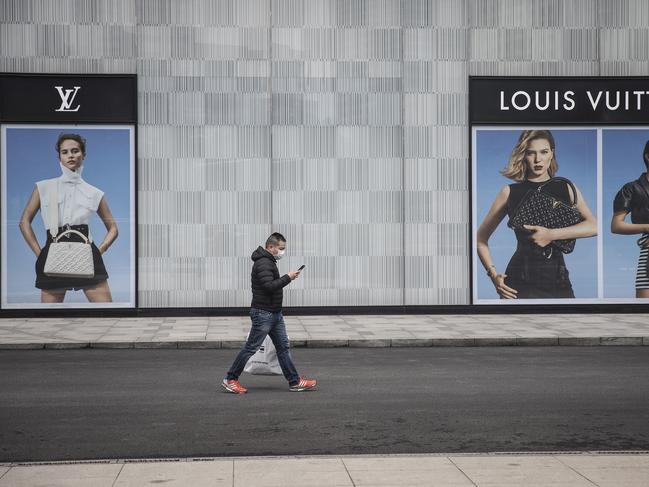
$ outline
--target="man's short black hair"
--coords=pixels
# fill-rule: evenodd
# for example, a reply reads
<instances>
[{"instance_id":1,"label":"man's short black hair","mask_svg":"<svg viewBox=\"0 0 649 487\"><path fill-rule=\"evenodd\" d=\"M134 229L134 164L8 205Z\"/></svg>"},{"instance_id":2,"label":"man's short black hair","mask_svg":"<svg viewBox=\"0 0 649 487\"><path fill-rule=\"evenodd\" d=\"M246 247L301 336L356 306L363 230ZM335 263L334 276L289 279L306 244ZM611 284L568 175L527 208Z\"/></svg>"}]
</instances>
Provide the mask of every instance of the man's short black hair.
<instances>
[{"instance_id":1,"label":"man's short black hair","mask_svg":"<svg viewBox=\"0 0 649 487\"><path fill-rule=\"evenodd\" d=\"M277 232L274 232L274 233L270 235L266 241L265 246L269 248L270 245L277 246L282 242L286 242L286 238L281 234Z\"/></svg>"},{"instance_id":2,"label":"man's short black hair","mask_svg":"<svg viewBox=\"0 0 649 487\"><path fill-rule=\"evenodd\" d=\"M645 145L643 153L643 162L644 162L647 169L649 172L649 140L648 140Z\"/></svg>"}]
</instances>

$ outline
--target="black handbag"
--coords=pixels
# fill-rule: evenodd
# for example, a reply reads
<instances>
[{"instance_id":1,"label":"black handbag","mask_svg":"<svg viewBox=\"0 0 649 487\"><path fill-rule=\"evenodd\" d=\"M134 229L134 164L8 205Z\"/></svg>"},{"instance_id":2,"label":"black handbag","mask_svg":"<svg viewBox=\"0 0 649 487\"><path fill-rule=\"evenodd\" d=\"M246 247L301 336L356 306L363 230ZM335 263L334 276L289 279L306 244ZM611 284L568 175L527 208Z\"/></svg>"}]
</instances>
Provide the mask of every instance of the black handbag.
<instances>
[{"instance_id":1,"label":"black handbag","mask_svg":"<svg viewBox=\"0 0 649 487\"><path fill-rule=\"evenodd\" d=\"M508 222L508 226L515 230L527 231L522 225L534 225L552 229L572 226L583 221L582 215L575 206L577 202L577 194L576 189L572 182L565 178L555 176L535 189L529 190L524 196ZM552 181L562 181L569 185L572 190L575 200L573 205L569 205L543 190L544 187ZM564 253L569 253L573 251L575 246L575 239L568 239L564 240L554 240L550 245Z\"/></svg>"}]
</instances>

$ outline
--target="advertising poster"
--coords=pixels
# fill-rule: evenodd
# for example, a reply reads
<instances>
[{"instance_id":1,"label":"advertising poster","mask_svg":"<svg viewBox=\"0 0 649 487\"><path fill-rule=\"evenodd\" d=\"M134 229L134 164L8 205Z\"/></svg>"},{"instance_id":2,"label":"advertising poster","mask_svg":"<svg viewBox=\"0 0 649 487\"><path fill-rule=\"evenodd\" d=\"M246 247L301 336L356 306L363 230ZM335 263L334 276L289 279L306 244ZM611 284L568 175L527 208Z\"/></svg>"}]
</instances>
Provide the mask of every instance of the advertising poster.
<instances>
[{"instance_id":1,"label":"advertising poster","mask_svg":"<svg viewBox=\"0 0 649 487\"><path fill-rule=\"evenodd\" d=\"M101 86L101 77L90 78L92 86L86 86L82 77L57 79L46 76L25 77L27 84L36 83L51 98L36 100L40 105L27 104L24 109L4 99L0 127L1 203L1 309L114 308L132 308L136 306L136 271L135 138L134 109L129 108L128 100L134 100L130 88L135 83L127 83L125 97L121 101L125 109L120 113L119 104L105 110L92 104ZM1 79L5 88L20 89L14 76Z\"/></svg>"},{"instance_id":2,"label":"advertising poster","mask_svg":"<svg viewBox=\"0 0 649 487\"><path fill-rule=\"evenodd\" d=\"M640 78L470 78L472 293L474 304L540 304L649 303L649 276L647 255L649 251L649 125L645 121L649 112L649 80Z\"/></svg>"},{"instance_id":3,"label":"advertising poster","mask_svg":"<svg viewBox=\"0 0 649 487\"><path fill-rule=\"evenodd\" d=\"M649 298L649 275L647 263L649 224L649 181L647 177L649 162L649 127L606 128L602 130L602 195L603 217L606 222L612 222L604 230L612 230L614 225L623 233L603 232L603 296L609 301L625 301L635 293L637 298Z\"/></svg>"}]
</instances>

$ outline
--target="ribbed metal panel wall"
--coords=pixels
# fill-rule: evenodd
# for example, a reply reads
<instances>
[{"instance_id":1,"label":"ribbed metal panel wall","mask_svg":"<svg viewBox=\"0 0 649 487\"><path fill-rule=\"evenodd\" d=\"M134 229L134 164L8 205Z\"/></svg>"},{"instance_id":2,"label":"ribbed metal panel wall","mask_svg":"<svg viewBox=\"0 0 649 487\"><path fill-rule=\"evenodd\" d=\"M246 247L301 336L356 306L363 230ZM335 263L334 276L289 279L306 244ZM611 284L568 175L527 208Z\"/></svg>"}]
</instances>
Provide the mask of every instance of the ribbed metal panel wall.
<instances>
[{"instance_id":1,"label":"ribbed metal panel wall","mask_svg":"<svg viewBox=\"0 0 649 487\"><path fill-rule=\"evenodd\" d=\"M291 239L293 257L288 263L295 267L304 261L308 266L304 279L286 290L287 305L399 305L403 303L403 238L402 158L403 154L400 0L334 1L272 0L272 19L273 207L272 223Z\"/></svg>"},{"instance_id":2,"label":"ribbed metal panel wall","mask_svg":"<svg viewBox=\"0 0 649 487\"><path fill-rule=\"evenodd\" d=\"M135 73L137 56L136 37L136 8L133 0L91 0L87 1L61 0L0 0L0 70L4 72L39 72L128 73Z\"/></svg>"},{"instance_id":3,"label":"ribbed metal panel wall","mask_svg":"<svg viewBox=\"0 0 649 487\"><path fill-rule=\"evenodd\" d=\"M138 60L141 120L140 131L140 304L147 307L241 306L246 304L249 284L249 254L269 232L271 211L270 74L270 3L264 0L216 2L208 0L184 1L138 1L138 47L143 54Z\"/></svg>"},{"instance_id":4,"label":"ribbed metal panel wall","mask_svg":"<svg viewBox=\"0 0 649 487\"><path fill-rule=\"evenodd\" d=\"M649 56L649 5L643 0L136 0L0 0L0 70L10 72L138 73L139 85L139 300L142 307L246 306L249 299L249 253L273 230L283 231L290 240L289 258L281 267L309 265L305 278L287 289L286 304L296 306L469 304L467 75L647 75Z\"/></svg>"},{"instance_id":5,"label":"ribbed metal panel wall","mask_svg":"<svg viewBox=\"0 0 649 487\"><path fill-rule=\"evenodd\" d=\"M649 70L649 2L642 0L601 1L599 6L600 32L599 52L600 62L600 74L610 76L647 75Z\"/></svg>"},{"instance_id":6,"label":"ribbed metal panel wall","mask_svg":"<svg viewBox=\"0 0 649 487\"><path fill-rule=\"evenodd\" d=\"M465 304L469 303L468 256L468 153L467 102L468 14L466 1L446 0L435 1L416 0L402 2L404 30L404 175L405 220L404 231L406 272L405 289L405 305L440 304Z\"/></svg>"}]
</instances>

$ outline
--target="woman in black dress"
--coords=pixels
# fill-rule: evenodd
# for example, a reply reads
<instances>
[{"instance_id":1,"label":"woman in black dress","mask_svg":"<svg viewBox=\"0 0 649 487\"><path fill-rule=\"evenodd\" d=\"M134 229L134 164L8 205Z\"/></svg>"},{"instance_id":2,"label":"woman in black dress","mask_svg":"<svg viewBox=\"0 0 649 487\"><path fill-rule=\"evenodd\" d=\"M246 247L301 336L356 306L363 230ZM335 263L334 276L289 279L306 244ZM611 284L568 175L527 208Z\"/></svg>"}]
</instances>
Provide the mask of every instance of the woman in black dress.
<instances>
[{"instance_id":1,"label":"woman in black dress","mask_svg":"<svg viewBox=\"0 0 649 487\"><path fill-rule=\"evenodd\" d=\"M638 241L640 248L640 254L637 267L635 285L637 298L649 298L649 141L646 142L643 154L643 160L648 172L642 173L639 178L624 185L617 194L614 200L614 212L611 223L611 233L630 235L643 234ZM631 223L625 221L625 216L631 213Z\"/></svg>"},{"instance_id":2,"label":"woman in black dress","mask_svg":"<svg viewBox=\"0 0 649 487\"><path fill-rule=\"evenodd\" d=\"M565 181L552 180L558 170L554 137L549 130L526 130L521 133L502 175L516 182L505 186L500 190L477 232L477 249L478 255L499 296L505 299L550 299L575 297L562 253L548 246L555 240L574 239L594 236L597 232L597 222L587 205L579 189L575 186L576 195ZM488 240L506 215L511 217L527 192L544 184L543 191L568 204L575 206L583 218L582 222L569 227L552 229L526 224L522 230L515 230L517 247L504 273L498 272L490 254Z\"/></svg>"}]
</instances>

